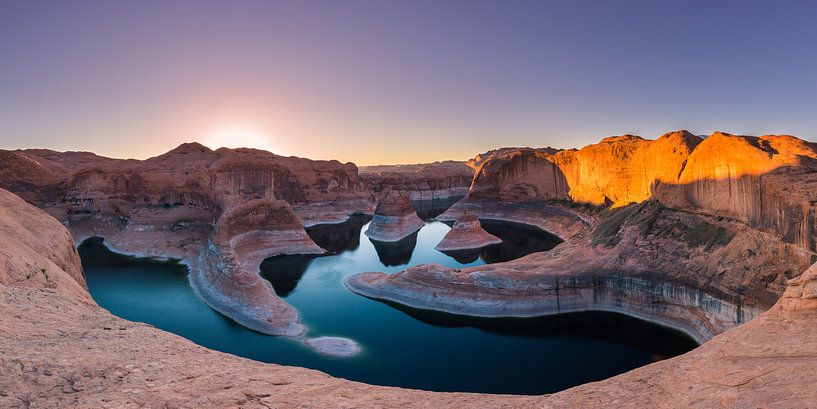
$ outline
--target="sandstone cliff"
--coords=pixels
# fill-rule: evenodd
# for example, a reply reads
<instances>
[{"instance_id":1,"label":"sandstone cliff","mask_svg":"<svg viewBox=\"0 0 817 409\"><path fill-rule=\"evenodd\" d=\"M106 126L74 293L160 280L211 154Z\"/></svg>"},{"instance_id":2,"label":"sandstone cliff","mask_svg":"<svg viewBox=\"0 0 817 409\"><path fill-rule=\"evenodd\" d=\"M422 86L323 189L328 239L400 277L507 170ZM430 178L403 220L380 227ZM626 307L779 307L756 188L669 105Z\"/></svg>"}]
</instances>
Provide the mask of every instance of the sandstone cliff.
<instances>
[{"instance_id":1,"label":"sandstone cliff","mask_svg":"<svg viewBox=\"0 0 817 409\"><path fill-rule=\"evenodd\" d=\"M285 407L471 408L568 407L606 408L615 407L809 407L817 398L815 366L817 362L817 311L813 302L814 274L804 274L774 307L748 323L720 335L687 354L640 368L618 376L544 396L519 396L429 392L367 385L327 376L319 372L300 368L260 363L199 347L184 339L144 324L125 321L94 305L77 276L81 268L68 231L48 215L0 189L0 277L20 277L19 266L39 266L47 260L54 263L48 274L50 282L0 281L0 407ZM46 226L49 235L33 234L26 226Z\"/></svg>"},{"instance_id":2,"label":"sandstone cliff","mask_svg":"<svg viewBox=\"0 0 817 409\"><path fill-rule=\"evenodd\" d=\"M775 135L758 137L733 135L717 132L703 139L684 131L669 132L653 141L630 135L606 138L599 143L587 146L579 150L566 150L553 153L525 148L500 150L487 158L477 170L468 196L473 199L512 202L539 202L551 200L566 200L594 205L623 206L629 203L655 199L673 208L732 218L811 250L817 249L814 208L817 179L817 149L814 144L786 135Z\"/></svg>"},{"instance_id":3,"label":"sandstone cliff","mask_svg":"<svg viewBox=\"0 0 817 409\"><path fill-rule=\"evenodd\" d=\"M389 189L406 191L412 201L444 199L462 196L466 194L473 178L473 170L461 162L451 161L424 164L367 166L360 168L360 176L363 183L375 194L380 194Z\"/></svg>"}]
</instances>

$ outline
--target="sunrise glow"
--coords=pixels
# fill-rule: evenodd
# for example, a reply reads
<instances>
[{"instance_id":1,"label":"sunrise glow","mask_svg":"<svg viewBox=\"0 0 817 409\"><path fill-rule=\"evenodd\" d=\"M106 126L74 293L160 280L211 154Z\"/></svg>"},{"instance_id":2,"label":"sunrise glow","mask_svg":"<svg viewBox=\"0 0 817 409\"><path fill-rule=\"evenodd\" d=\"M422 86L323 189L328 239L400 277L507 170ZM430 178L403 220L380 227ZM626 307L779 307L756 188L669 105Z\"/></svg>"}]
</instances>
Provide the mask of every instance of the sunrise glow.
<instances>
[{"instance_id":1,"label":"sunrise glow","mask_svg":"<svg viewBox=\"0 0 817 409\"><path fill-rule=\"evenodd\" d=\"M210 133L202 143L212 149L217 149L222 147L233 148L251 148L275 152L275 147L271 142L269 135L262 131L252 127L246 126L232 126L217 129Z\"/></svg>"}]
</instances>

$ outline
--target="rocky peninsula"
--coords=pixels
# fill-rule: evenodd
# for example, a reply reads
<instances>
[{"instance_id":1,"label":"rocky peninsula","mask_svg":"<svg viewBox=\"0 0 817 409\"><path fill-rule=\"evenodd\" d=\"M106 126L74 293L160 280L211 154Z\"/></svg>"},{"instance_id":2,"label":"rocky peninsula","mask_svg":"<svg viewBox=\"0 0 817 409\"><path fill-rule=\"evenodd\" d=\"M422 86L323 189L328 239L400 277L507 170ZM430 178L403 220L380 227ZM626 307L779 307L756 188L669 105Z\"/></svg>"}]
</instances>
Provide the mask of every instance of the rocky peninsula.
<instances>
[{"instance_id":1,"label":"rocky peninsula","mask_svg":"<svg viewBox=\"0 0 817 409\"><path fill-rule=\"evenodd\" d=\"M404 191L389 189L382 194L374 213L372 221L365 233L370 239L381 242L397 242L411 235L419 230L424 224L417 214L407 193Z\"/></svg>"},{"instance_id":2,"label":"rocky peninsula","mask_svg":"<svg viewBox=\"0 0 817 409\"><path fill-rule=\"evenodd\" d=\"M479 249L494 244L502 243L501 239L489 233L482 228L478 217L469 213L464 213L453 225L451 229L437 245L435 248L440 251L451 251Z\"/></svg>"},{"instance_id":3,"label":"rocky peninsula","mask_svg":"<svg viewBox=\"0 0 817 409\"><path fill-rule=\"evenodd\" d=\"M705 138L677 130L652 141L631 135L611 137L577 150L508 148L482 154L469 163L476 169L466 197L437 219L455 222L467 212L471 217L528 223L562 239L554 249L507 262L458 270L435 265L418 266L390 275L374 272L350 276L345 284L360 295L409 306L464 315L520 317L589 310L615 311L681 329L703 344L689 353L603 380L544 396L511 396L429 392L372 386L333 378L315 371L255 362L209 350L147 325L123 321L97 306L88 294L75 242L99 235L114 250L135 255L181 259L191 268L190 281L204 301L241 324L271 334L296 336L304 331L297 312L277 296L257 272L260 261L274 255L324 252L304 233L304 226L343 220L353 214L372 214L377 194L394 191L381 214L404 217L411 202L405 178L376 192L362 181L354 164L283 157L250 149L211 149L190 143L145 161L107 159L90 153L39 150L0 151L0 188L0 202L0 406L104 406L461 407L749 407L808 407L815 400L817 329L814 214L817 201L817 146L788 135L742 136L717 132ZM312 340L316 348L354 350L355 344L333 338ZM400 227L417 225L410 216Z\"/></svg>"}]
</instances>

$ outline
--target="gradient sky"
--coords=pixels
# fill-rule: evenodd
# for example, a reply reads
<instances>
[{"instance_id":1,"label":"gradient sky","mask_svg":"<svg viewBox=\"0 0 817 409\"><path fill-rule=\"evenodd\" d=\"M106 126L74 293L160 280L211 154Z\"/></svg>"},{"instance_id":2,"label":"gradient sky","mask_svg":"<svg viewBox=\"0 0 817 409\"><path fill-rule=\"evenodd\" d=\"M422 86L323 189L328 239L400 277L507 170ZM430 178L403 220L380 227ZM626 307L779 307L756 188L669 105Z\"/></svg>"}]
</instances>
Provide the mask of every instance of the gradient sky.
<instances>
[{"instance_id":1,"label":"gradient sky","mask_svg":"<svg viewBox=\"0 0 817 409\"><path fill-rule=\"evenodd\" d=\"M115 1L0 1L0 148L46 147L61 150L87 150L114 157L144 158L162 153L185 141L252 144L282 154L369 164L464 159L491 148L503 146L581 147L610 134L635 133L652 139L667 130L686 129L702 134L718 130L747 134L790 133L813 141L817 136L817 1L441 1Z\"/></svg>"}]
</instances>

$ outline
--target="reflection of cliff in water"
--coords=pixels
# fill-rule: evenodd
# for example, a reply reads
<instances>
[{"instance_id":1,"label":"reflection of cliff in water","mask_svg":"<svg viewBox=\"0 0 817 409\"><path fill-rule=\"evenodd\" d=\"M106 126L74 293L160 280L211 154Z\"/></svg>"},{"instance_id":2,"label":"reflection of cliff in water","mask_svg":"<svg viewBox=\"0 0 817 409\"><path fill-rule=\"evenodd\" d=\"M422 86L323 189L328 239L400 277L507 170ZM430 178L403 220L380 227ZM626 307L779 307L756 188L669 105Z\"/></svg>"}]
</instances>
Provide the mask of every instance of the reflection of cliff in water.
<instances>
[{"instance_id":1,"label":"reflection of cliff in water","mask_svg":"<svg viewBox=\"0 0 817 409\"><path fill-rule=\"evenodd\" d=\"M307 233L317 245L328 251L331 254L336 254L348 250L356 250L359 246L360 232L362 227L371 220L371 216L367 215L352 215L348 220L342 223L317 225L306 229Z\"/></svg>"},{"instance_id":2,"label":"reflection of cliff in water","mask_svg":"<svg viewBox=\"0 0 817 409\"><path fill-rule=\"evenodd\" d=\"M445 251L445 253L461 263L470 263L481 257L486 263L495 263L513 260L532 253L550 250L563 241L559 237L538 228L524 224L486 219L480 221L483 228L489 233L502 239L502 243L488 246L480 249L470 250Z\"/></svg>"},{"instance_id":3,"label":"reflection of cliff in water","mask_svg":"<svg viewBox=\"0 0 817 409\"><path fill-rule=\"evenodd\" d=\"M260 275L271 283L277 295L281 297L285 297L294 290L311 262L318 256L312 255L287 255L268 258L260 265Z\"/></svg>"},{"instance_id":4,"label":"reflection of cliff in water","mask_svg":"<svg viewBox=\"0 0 817 409\"><path fill-rule=\"evenodd\" d=\"M652 353L655 360L682 354L698 346L696 341L682 332L618 313L599 311L578 312L531 318L487 318L463 316L428 310L417 309L391 302L377 300L394 308L427 324L445 328L472 327L488 332L512 336L535 337L551 337L556 336L593 339L623 345Z\"/></svg>"},{"instance_id":5,"label":"reflection of cliff in water","mask_svg":"<svg viewBox=\"0 0 817 409\"><path fill-rule=\"evenodd\" d=\"M427 221L436 217L448 210L451 206L463 198L465 196L452 196L454 197L426 200L415 200L411 202L421 220Z\"/></svg>"},{"instance_id":6,"label":"reflection of cliff in water","mask_svg":"<svg viewBox=\"0 0 817 409\"><path fill-rule=\"evenodd\" d=\"M397 266L407 264L410 260L417 243L418 232L413 233L409 236L397 242L382 242L370 239L378 255L379 260L386 266Z\"/></svg>"},{"instance_id":7,"label":"reflection of cliff in water","mask_svg":"<svg viewBox=\"0 0 817 409\"><path fill-rule=\"evenodd\" d=\"M318 225L305 229L314 242L331 254L337 254L344 251L357 249L360 244L360 233L363 226L371 220L371 216L363 215L353 215L344 223ZM313 255L283 255L269 258L263 261L260 267L260 275L271 282L275 291L278 296L285 297L293 291L312 261L319 256Z\"/></svg>"},{"instance_id":8,"label":"reflection of cliff in water","mask_svg":"<svg viewBox=\"0 0 817 409\"><path fill-rule=\"evenodd\" d=\"M138 257L116 253L111 251L104 243L104 238L96 236L85 240L78 246L77 251L80 256L83 268L110 268L129 267L135 265L145 266L154 265L169 265L179 266L186 271L186 268L175 259L156 259L148 257Z\"/></svg>"}]
</instances>

